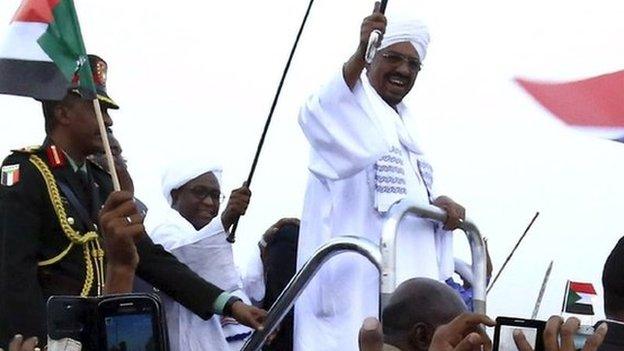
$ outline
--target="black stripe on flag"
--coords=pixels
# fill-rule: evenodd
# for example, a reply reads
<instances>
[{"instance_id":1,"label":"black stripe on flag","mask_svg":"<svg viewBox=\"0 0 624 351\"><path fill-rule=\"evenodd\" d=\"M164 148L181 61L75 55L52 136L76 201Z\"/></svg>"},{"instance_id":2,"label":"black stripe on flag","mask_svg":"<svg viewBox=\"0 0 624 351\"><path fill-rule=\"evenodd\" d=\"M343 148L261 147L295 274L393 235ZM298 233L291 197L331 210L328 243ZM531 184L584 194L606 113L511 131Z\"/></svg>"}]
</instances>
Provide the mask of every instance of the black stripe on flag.
<instances>
[{"instance_id":1,"label":"black stripe on flag","mask_svg":"<svg viewBox=\"0 0 624 351\"><path fill-rule=\"evenodd\" d=\"M40 100L60 100L64 98L71 85L53 62L33 61L0 58L0 94L6 94L31 97Z\"/></svg>"},{"instance_id":2,"label":"black stripe on flag","mask_svg":"<svg viewBox=\"0 0 624 351\"><path fill-rule=\"evenodd\" d=\"M572 314L587 315L594 315L593 305L589 304L571 303L573 304L568 304L565 309L565 312Z\"/></svg>"}]
</instances>

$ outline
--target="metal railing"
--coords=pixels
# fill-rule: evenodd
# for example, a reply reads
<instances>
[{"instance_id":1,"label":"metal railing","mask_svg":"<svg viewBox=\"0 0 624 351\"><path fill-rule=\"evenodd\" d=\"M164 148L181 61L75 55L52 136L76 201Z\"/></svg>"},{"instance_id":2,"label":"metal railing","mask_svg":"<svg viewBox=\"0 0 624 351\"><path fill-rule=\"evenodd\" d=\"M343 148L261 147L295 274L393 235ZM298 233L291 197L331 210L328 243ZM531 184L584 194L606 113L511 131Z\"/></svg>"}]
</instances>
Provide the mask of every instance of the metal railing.
<instances>
[{"instance_id":1,"label":"metal railing","mask_svg":"<svg viewBox=\"0 0 624 351\"><path fill-rule=\"evenodd\" d=\"M409 200L403 200L392 207L388 214L382 230L381 242L382 270L381 274L380 297L382 306L385 306L396 285L396 237L399 224L404 217L409 214L441 223L445 222L447 215L442 209L431 205L423 206ZM468 220L460 222L459 229L463 230L468 238L472 259L472 270L474 278L473 286L473 310L477 313L486 314L486 287L487 283L486 268L487 261L484 242L478 229L475 224Z\"/></svg>"},{"instance_id":2,"label":"metal railing","mask_svg":"<svg viewBox=\"0 0 624 351\"><path fill-rule=\"evenodd\" d=\"M388 214L382 230L381 241L379 246L363 238L351 236L335 237L319 248L290 281L271 308L265 321L263 330L254 332L241 350L246 351L256 351L260 349L266 340L275 330L279 324L292 307L298 297L325 262L334 256L344 252L356 252L367 258L380 272L380 312L386 305L390 296L396 287L396 237L399 223L408 214L443 223L446 219L446 213L442 210L431 205L423 206L407 200L403 200L392 207ZM486 308L486 258L484 242L476 226L469 219L461 222L459 228L465 232L468 238L472 256L472 270L474 278L473 287L473 304L475 312L485 314Z\"/></svg>"},{"instance_id":3,"label":"metal railing","mask_svg":"<svg viewBox=\"0 0 624 351\"><path fill-rule=\"evenodd\" d=\"M260 331L255 331L250 338L245 344L242 350L249 351L256 351L260 349L268 337L277 327L282 320L290 310L298 297L325 262L334 256L344 252L356 252L367 258L377 269L381 271L381 255L378 246L367 239L351 236L340 236L332 239L318 249L290 281L271 308L264 323L264 329Z\"/></svg>"}]
</instances>

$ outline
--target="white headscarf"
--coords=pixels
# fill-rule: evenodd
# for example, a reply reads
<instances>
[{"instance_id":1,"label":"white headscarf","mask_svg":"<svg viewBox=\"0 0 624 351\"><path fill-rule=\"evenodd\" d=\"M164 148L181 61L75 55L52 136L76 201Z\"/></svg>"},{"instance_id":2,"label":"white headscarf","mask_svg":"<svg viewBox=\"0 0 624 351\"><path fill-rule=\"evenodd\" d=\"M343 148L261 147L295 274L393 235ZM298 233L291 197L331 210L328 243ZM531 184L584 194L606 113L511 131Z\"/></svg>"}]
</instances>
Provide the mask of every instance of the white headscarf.
<instances>
[{"instance_id":1,"label":"white headscarf","mask_svg":"<svg viewBox=\"0 0 624 351\"><path fill-rule=\"evenodd\" d=\"M162 188L163 194L170 206L172 203L171 191L179 188L190 181L206 173L211 172L215 175L220 186L221 182L222 167L215 163L208 161L204 161L200 158L196 158L172 163L165 172L162 179Z\"/></svg>"},{"instance_id":2,"label":"white headscarf","mask_svg":"<svg viewBox=\"0 0 624 351\"><path fill-rule=\"evenodd\" d=\"M394 44L402 42L410 42L416 50L419 56L420 61L423 62L425 58L430 40L430 37L428 29L424 23L415 19L397 18L399 19L392 18L394 19L389 19L383 39L379 49L380 50Z\"/></svg>"}]
</instances>

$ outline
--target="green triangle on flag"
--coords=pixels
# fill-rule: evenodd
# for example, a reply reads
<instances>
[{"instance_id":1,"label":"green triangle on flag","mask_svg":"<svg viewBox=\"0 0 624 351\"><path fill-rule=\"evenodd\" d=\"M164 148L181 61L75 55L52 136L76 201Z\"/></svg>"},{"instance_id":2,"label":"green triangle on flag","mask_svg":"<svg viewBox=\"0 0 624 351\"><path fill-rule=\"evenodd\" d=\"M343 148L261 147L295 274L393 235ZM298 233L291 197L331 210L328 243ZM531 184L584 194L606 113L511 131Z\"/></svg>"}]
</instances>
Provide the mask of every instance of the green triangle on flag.
<instances>
[{"instance_id":1,"label":"green triangle on flag","mask_svg":"<svg viewBox=\"0 0 624 351\"><path fill-rule=\"evenodd\" d=\"M580 301L582 297L572 290L569 290L568 296L567 299L567 304L569 305L574 304L579 301Z\"/></svg>"},{"instance_id":2,"label":"green triangle on flag","mask_svg":"<svg viewBox=\"0 0 624 351\"><path fill-rule=\"evenodd\" d=\"M581 315L594 315L593 305L590 299L584 296L595 292L592 285L588 283L581 283L568 281L566 288L566 294L564 300L563 312Z\"/></svg>"},{"instance_id":3,"label":"green triangle on flag","mask_svg":"<svg viewBox=\"0 0 624 351\"><path fill-rule=\"evenodd\" d=\"M82 35L73 0L61 0L53 10L53 19L50 23L46 32L37 41L47 55L51 58L67 79L75 87L80 88L81 93L91 93L90 98L95 98L96 94L96 90Z\"/></svg>"},{"instance_id":4,"label":"green triangle on flag","mask_svg":"<svg viewBox=\"0 0 624 351\"><path fill-rule=\"evenodd\" d=\"M62 100L69 90L75 90L86 99L95 99L97 95L92 69L86 51L73 0L23 0L0 42L0 94L6 94L31 97L40 100Z\"/></svg>"}]
</instances>

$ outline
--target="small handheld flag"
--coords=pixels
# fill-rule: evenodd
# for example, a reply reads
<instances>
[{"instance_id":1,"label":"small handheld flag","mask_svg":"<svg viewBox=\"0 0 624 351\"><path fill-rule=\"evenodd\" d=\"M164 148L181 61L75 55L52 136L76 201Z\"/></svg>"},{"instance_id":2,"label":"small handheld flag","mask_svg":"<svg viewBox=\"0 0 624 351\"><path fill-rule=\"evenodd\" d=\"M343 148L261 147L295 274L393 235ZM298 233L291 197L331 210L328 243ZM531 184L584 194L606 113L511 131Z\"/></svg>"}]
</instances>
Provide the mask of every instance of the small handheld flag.
<instances>
[{"instance_id":1,"label":"small handheld flag","mask_svg":"<svg viewBox=\"0 0 624 351\"><path fill-rule=\"evenodd\" d=\"M83 99L92 100L103 144L115 190L121 190L110 148L107 131L104 123L92 70L89 62L73 0L23 0L12 21L6 40L0 48L0 94L28 96L41 100L61 100L66 96L69 89L79 94ZM100 76L105 80L105 69L96 68Z\"/></svg>"},{"instance_id":2,"label":"small handheld flag","mask_svg":"<svg viewBox=\"0 0 624 351\"><path fill-rule=\"evenodd\" d=\"M596 291L591 283L587 283L568 281L566 287L566 293L564 299L563 312L572 314L585 315L594 315L594 311L592 302L592 298L597 295Z\"/></svg>"},{"instance_id":3,"label":"small handheld flag","mask_svg":"<svg viewBox=\"0 0 624 351\"><path fill-rule=\"evenodd\" d=\"M88 98L95 96L95 88L74 5L73 0L24 0L10 23L6 36L0 46L0 93L32 97L41 100L60 100L66 95L69 88L79 89Z\"/></svg>"}]
</instances>

